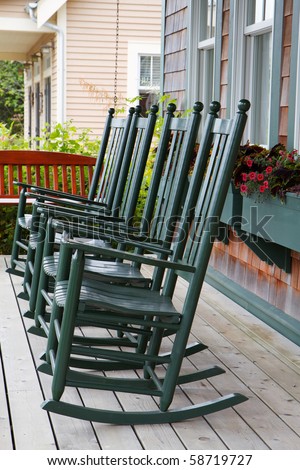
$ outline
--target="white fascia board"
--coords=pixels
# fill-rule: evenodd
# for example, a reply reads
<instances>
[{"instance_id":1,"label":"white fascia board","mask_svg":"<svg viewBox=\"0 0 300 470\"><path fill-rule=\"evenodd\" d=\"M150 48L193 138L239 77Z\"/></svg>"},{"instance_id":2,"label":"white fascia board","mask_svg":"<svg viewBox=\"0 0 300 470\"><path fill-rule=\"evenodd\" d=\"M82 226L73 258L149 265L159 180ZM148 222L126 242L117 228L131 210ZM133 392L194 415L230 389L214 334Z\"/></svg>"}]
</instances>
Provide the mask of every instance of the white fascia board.
<instances>
[{"instance_id":1,"label":"white fascia board","mask_svg":"<svg viewBox=\"0 0 300 470\"><path fill-rule=\"evenodd\" d=\"M43 26L49 19L50 18L68 1L66 0L41 0L38 2L37 13L37 24L39 28Z\"/></svg>"},{"instance_id":2,"label":"white fascia board","mask_svg":"<svg viewBox=\"0 0 300 470\"><path fill-rule=\"evenodd\" d=\"M0 31L33 32L48 32L50 31L46 28L38 28L36 23L35 23L29 19L17 18L13 18L4 17L0 18Z\"/></svg>"}]
</instances>

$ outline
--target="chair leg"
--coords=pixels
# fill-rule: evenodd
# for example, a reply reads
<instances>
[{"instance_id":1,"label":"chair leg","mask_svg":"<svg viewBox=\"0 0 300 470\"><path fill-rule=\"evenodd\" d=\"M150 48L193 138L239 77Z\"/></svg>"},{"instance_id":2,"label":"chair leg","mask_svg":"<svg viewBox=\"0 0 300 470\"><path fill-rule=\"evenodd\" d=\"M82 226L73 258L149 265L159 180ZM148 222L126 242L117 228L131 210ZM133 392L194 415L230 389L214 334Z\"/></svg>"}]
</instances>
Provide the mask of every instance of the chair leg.
<instances>
[{"instance_id":1,"label":"chair leg","mask_svg":"<svg viewBox=\"0 0 300 470\"><path fill-rule=\"evenodd\" d=\"M26 204L26 191L24 187L20 194L15 228L13 242L12 246L11 261L11 267L9 270L10 273L17 274L21 275L21 271L16 269L20 254L20 250L18 242L21 242L22 236L22 228L19 222L19 219L24 216Z\"/></svg>"}]
</instances>

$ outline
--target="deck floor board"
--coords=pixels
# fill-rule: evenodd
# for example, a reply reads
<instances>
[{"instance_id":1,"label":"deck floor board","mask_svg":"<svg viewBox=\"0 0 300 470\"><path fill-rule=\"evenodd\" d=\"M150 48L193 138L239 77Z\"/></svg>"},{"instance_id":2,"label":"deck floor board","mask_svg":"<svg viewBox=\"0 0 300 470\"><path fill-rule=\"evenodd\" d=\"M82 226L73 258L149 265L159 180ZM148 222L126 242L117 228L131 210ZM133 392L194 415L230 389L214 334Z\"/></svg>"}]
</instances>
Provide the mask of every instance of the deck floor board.
<instances>
[{"instance_id":1,"label":"deck floor board","mask_svg":"<svg viewBox=\"0 0 300 470\"><path fill-rule=\"evenodd\" d=\"M23 318L22 313L26 308L27 302L16 297L22 288L22 278L10 276L5 272L6 257L0 255L0 304L1 308L0 331L1 363L0 376L0 449L14 449L107 450L174 450L191 449L220 450L247 449L252 450L275 449L300 450L300 348L269 327L207 284L204 285L191 335L191 341L198 339L208 345L208 349L183 361L183 374L212 365L223 367L226 373L210 379L181 386L174 396L173 407L209 400L228 393L239 392L248 396L249 400L234 408L184 422L163 425L143 426L115 426L83 421L47 413L40 408L41 401L50 397L51 377L36 371L45 345L45 339L26 333L33 321ZM156 405L153 398L94 390L66 388L65 398L75 403L111 409L147 409ZM176 288L176 303L179 308L185 296L185 282L179 282ZM166 351L170 345L167 339L164 345ZM125 377L134 373L122 372Z\"/></svg>"}]
</instances>

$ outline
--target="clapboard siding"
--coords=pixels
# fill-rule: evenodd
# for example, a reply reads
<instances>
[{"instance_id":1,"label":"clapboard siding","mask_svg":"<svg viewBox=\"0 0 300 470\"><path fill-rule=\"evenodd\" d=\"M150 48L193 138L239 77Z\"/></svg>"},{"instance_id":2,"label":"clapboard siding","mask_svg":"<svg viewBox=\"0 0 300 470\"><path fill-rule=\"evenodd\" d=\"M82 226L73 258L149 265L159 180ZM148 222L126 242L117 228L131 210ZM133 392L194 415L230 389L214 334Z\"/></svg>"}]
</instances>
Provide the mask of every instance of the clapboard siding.
<instances>
[{"instance_id":1,"label":"clapboard siding","mask_svg":"<svg viewBox=\"0 0 300 470\"><path fill-rule=\"evenodd\" d=\"M14 0L13 2L10 0L5 0L1 1L1 17L5 17L22 18L28 18L28 15L24 12L24 7L26 3L24 0Z\"/></svg>"},{"instance_id":2,"label":"clapboard siding","mask_svg":"<svg viewBox=\"0 0 300 470\"><path fill-rule=\"evenodd\" d=\"M114 105L114 84L116 37L116 2L96 2L91 1L81 2L74 0L69 0L67 4L67 81L68 85L67 96L67 117L72 118L78 127L86 127L87 123L86 117L90 114L89 128L98 135L106 117L107 109ZM128 42L133 41L160 42L161 26L161 0L155 0L146 4L136 0L120 2L120 17L119 17L117 93L120 107L127 97L127 66ZM83 98L86 104L86 112L82 110Z\"/></svg>"}]
</instances>

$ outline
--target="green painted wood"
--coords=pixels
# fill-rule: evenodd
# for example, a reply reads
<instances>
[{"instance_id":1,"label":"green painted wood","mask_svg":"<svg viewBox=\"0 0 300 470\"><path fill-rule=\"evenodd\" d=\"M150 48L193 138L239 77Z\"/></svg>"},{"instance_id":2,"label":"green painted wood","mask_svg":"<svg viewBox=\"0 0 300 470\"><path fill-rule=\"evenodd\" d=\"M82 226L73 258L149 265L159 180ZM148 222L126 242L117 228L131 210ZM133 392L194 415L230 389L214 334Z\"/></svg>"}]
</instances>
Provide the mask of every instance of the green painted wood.
<instances>
[{"instance_id":1,"label":"green painted wood","mask_svg":"<svg viewBox=\"0 0 300 470\"><path fill-rule=\"evenodd\" d=\"M231 122L220 120L212 113L207 120L206 127L207 131L203 138L194 170L187 192L175 238L172 244L173 251L169 261L165 260L167 271L161 292L142 288L135 288L125 285L109 286L97 281L91 283L84 274L84 258L87 252L105 256L110 252L117 258L131 258L132 254L124 251L105 248L88 247L83 243L73 243L66 235L62 244L59 267L66 264L68 253L74 253L68 267L69 275L57 276L54 303L63 309L60 327L52 327L52 333L56 335L57 347L48 349L53 372L52 385L52 400L43 403L44 409L51 411L97 421L120 423L149 423L170 422L197 416L231 406L246 400L245 396L235 394L215 400L209 403L201 403L189 410L181 409L173 412L169 410L178 383L185 383L203 377L200 372L180 379L181 364L186 353L189 335L205 276L214 239L218 231L218 223L230 182L233 168L247 118L246 113L250 106L249 101L243 100L239 103L239 111ZM86 312L99 318L99 323L105 317L111 326L122 329L122 321L126 325L147 328L151 335L145 354L135 351L118 354L118 362L124 365L124 371L131 360L135 362L135 357L144 360L144 378L126 382L118 378L93 376L92 371L78 373L68 369L73 348L76 318ZM65 386L77 386L159 396L159 412L119 413L91 410L83 407L79 408L59 401ZM192 267L184 305L180 313L172 304L175 283L185 266ZM166 331L171 335L173 329L172 351L168 357L164 375L155 365L159 357L161 341ZM116 353L105 347L103 353L97 347L97 359L116 359ZM200 190L196 194L195 189L199 184L199 176L205 166L205 174ZM212 371L210 367L202 374L219 373L218 369ZM149 242L149 253L153 249ZM190 208L194 208L192 218ZM82 346L78 350L82 356ZM53 321L52 311L50 326Z\"/></svg>"},{"instance_id":2,"label":"green painted wood","mask_svg":"<svg viewBox=\"0 0 300 470\"><path fill-rule=\"evenodd\" d=\"M113 124L114 120L110 121L111 137L106 144L108 146L102 166L103 171L98 187L97 201L103 201L112 214L119 214L128 218L132 217L137 203L137 199L153 135L158 107L153 105L147 119L140 117L140 106L136 106L135 114L131 108L127 119L119 119ZM26 283L23 288L31 287L31 293L30 312L34 312L39 282L39 274L41 267L43 245L42 241L38 245L39 254L36 254L36 245L29 244L29 251L27 255L25 270ZM94 205L84 206L78 210L78 204L71 206L63 201L61 207L57 207L57 202L53 200L51 215L72 221L77 216L79 221L83 211L88 213L91 219L100 216ZM36 275L29 273L29 263L35 259ZM135 191L128 196L128 190L131 186L130 179ZM101 220L106 216L101 209ZM44 229L43 224L40 229L43 237ZM50 209L43 213L50 215ZM112 220L110 215L108 219Z\"/></svg>"},{"instance_id":3,"label":"green painted wood","mask_svg":"<svg viewBox=\"0 0 300 470\"><path fill-rule=\"evenodd\" d=\"M283 203L277 198L272 198L258 203L253 197L244 197L243 202L242 223L241 227L244 231L262 238L266 240L296 251L300 252L300 241L298 236L297 223L299 219L300 209L300 197L292 193L287 193Z\"/></svg>"},{"instance_id":4,"label":"green painted wood","mask_svg":"<svg viewBox=\"0 0 300 470\"><path fill-rule=\"evenodd\" d=\"M63 402L57 402L53 400L47 400L41 405L44 410L67 416L75 417L79 419L82 419L104 423L129 425L140 424L157 424L170 423L195 418L219 411L239 404L246 400L242 394L232 394L220 398L212 402L207 402L200 405L195 405L177 410L171 410L166 412L156 411L140 413L141 412L119 412L111 410L103 410L85 407L85 408L67 403Z\"/></svg>"},{"instance_id":5,"label":"green painted wood","mask_svg":"<svg viewBox=\"0 0 300 470\"><path fill-rule=\"evenodd\" d=\"M97 272L103 276L103 280L110 281L127 282L149 285L150 279L144 279L140 272L139 267L144 260L143 254L147 246L142 242L150 236L154 240L158 240L156 251L167 255L171 254L167 247L170 245L174 228L170 223L172 217L180 214L180 205L184 188L187 183L187 177L200 123L202 104L197 102L194 107L193 112L190 118L174 118L175 104L168 105L168 111L164 119L161 135L158 145L153 169L142 218L138 229L133 233L129 244L136 247L135 252L130 254L133 265L126 265L119 262L86 260L85 269L90 272ZM137 188L141 186L142 172L138 176L134 166L134 178L131 184L136 192L129 197L129 206L125 208L122 214L131 224L132 211L136 204ZM119 242L119 247L125 248L122 242L122 226L117 226L118 235L106 225L104 231L98 226L98 237L112 237ZM57 259L44 254L43 259L44 272L53 277L56 273ZM140 151L143 170L145 165L145 157L148 153L150 138ZM91 232L86 232L86 236L96 237L97 233L94 222ZM128 231L131 227L125 224L123 237L128 241ZM41 313L41 306L43 301L39 301L39 307L36 311L36 327L38 324L37 318ZM35 310L34 303L37 293L30 296L34 299L30 304L31 313ZM40 292L44 287L35 282L32 291L38 286ZM158 260L158 266L163 269L165 264ZM148 137L153 132L148 128ZM106 257L110 257L112 252L108 252ZM150 117L142 123L149 122ZM39 254L43 248L39 246ZM136 136L136 128L134 124L134 131ZM36 274L39 278L39 269ZM168 221L167 227L164 221Z\"/></svg>"},{"instance_id":6,"label":"green painted wood","mask_svg":"<svg viewBox=\"0 0 300 470\"><path fill-rule=\"evenodd\" d=\"M38 194L48 195L48 200L55 197L62 197L70 202L86 204L89 201L94 201L96 194L96 189L99 185L99 190L98 194L103 196L104 192L103 181L103 177L101 177L101 170L103 170L105 175L107 174L107 169L112 167L110 162L114 162L113 166L118 175L125 144L134 109L130 108L127 120L120 118L114 118L114 109L110 108L107 117L99 151L94 170L90 188L89 187L88 199L74 195L64 193L60 191L55 191L48 188L43 188L36 186L30 186L31 192L36 191L30 197L37 197ZM34 223L31 219L30 214L25 217L25 212L28 189L28 185L24 186L21 192L16 221L16 225L12 247L11 264L10 273L14 273L15 266L20 264L20 243L26 236L22 231L28 232L29 228L34 228ZM119 144L122 138L124 143L119 145L120 150L117 154L118 147L114 143L116 139ZM22 248L28 251L28 244L22 241ZM23 261L21 261L22 271L26 268ZM32 258L33 254L28 254Z\"/></svg>"}]
</instances>

